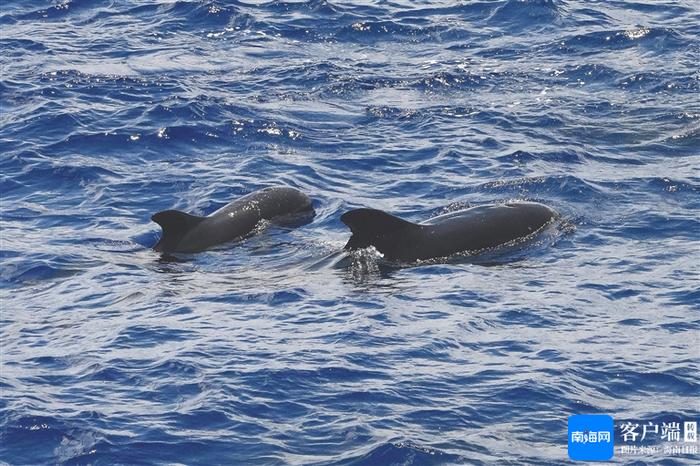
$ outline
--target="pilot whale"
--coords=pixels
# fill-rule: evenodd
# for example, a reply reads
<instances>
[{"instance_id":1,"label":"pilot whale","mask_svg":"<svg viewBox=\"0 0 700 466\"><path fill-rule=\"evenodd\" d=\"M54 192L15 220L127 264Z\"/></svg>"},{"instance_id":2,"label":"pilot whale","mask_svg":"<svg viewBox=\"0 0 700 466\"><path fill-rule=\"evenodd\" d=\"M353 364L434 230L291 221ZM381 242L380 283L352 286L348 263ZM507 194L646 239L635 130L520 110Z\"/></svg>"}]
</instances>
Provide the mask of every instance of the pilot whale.
<instances>
[{"instance_id":1,"label":"pilot whale","mask_svg":"<svg viewBox=\"0 0 700 466\"><path fill-rule=\"evenodd\" d=\"M446 257L459 253L474 253L490 249L534 235L560 216L556 211L543 204L531 202L517 202L478 206L438 216L422 223L413 223L379 210L364 208L349 211L341 216L341 221L351 229L352 235L345 247L346 251L374 246L387 260L407 263L423 260Z\"/></svg>"},{"instance_id":2,"label":"pilot whale","mask_svg":"<svg viewBox=\"0 0 700 466\"><path fill-rule=\"evenodd\" d=\"M252 234L259 223L264 220L279 224L310 218L315 214L310 198L299 190L289 187L270 187L249 194L230 203L206 217L202 217L175 210L166 210L155 214L150 218L162 227L162 237L154 247L154 251L191 253L201 251L216 245L237 239L242 239Z\"/></svg>"}]
</instances>

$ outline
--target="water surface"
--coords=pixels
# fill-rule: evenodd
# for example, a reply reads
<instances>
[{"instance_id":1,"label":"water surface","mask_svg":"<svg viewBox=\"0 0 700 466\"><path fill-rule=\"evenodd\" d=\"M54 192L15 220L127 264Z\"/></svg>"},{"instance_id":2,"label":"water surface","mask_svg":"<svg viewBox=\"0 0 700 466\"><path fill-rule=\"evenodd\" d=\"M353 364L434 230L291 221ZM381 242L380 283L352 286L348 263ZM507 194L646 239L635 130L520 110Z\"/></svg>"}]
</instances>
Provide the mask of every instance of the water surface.
<instances>
[{"instance_id":1,"label":"water surface","mask_svg":"<svg viewBox=\"0 0 700 466\"><path fill-rule=\"evenodd\" d=\"M370 2L106 1L5 1L1 7L0 149L2 204L0 461L9 464L561 464L566 462L567 416L582 412L646 421L692 420L700 413L700 170L700 15L696 1L655 2L516 0L487 2L417 1ZM569 228L518 256L488 264L459 261L396 269L384 267L371 255L341 260L349 232L338 219L347 209L372 206L417 222L465 206L512 200L542 201L561 212ZM234 247L222 247L173 262L150 250L160 232L149 216L168 207L204 215L255 189L280 184L298 187L313 197L317 215L312 223L296 229L273 228ZM648 464L696 464L697 456L642 456Z\"/></svg>"}]
</instances>

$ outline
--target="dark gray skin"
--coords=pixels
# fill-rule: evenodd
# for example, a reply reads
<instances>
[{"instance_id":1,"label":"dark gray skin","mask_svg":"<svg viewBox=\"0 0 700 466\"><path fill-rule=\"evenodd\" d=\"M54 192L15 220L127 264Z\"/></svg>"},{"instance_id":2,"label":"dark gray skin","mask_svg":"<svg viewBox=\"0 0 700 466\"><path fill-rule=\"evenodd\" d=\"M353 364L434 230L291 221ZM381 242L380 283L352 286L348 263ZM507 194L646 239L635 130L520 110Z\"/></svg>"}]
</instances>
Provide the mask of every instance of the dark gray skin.
<instances>
[{"instance_id":1,"label":"dark gray skin","mask_svg":"<svg viewBox=\"0 0 700 466\"><path fill-rule=\"evenodd\" d=\"M535 234L557 218L558 214L546 205L529 202L518 202L474 207L436 217L419 224L409 222L379 210L369 209L359 209L347 212L341 216L341 221L351 229L352 235L344 249L352 250L373 246L388 260L408 263L423 260L448 257L458 253L473 253L494 248Z\"/></svg>"},{"instance_id":2,"label":"dark gray skin","mask_svg":"<svg viewBox=\"0 0 700 466\"><path fill-rule=\"evenodd\" d=\"M162 227L163 235L159 242L154 246L154 250L167 253L171 252L192 253L202 251L213 246L238 239L242 239L252 234L260 222L264 220L276 223L284 223L312 217L314 213L312 203L308 196L295 188L287 187L271 187L254 192L228 204L207 217L201 217L174 210L166 210L155 214L150 218Z\"/></svg>"}]
</instances>

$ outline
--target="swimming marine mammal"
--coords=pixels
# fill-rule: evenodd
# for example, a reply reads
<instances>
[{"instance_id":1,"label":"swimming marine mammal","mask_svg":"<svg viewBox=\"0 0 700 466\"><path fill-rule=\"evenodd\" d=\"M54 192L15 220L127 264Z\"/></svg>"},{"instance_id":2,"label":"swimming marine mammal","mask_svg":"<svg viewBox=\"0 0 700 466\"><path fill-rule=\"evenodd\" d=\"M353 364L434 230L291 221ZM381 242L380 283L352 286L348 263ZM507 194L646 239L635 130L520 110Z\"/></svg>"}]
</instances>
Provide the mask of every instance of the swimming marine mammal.
<instances>
[{"instance_id":1,"label":"swimming marine mammal","mask_svg":"<svg viewBox=\"0 0 700 466\"><path fill-rule=\"evenodd\" d=\"M308 196L295 188L287 187L270 187L249 194L230 203L206 217L202 217L175 210L166 210L155 214L150 218L162 227L162 236L153 249L160 252L180 252L187 253L198 252L213 246L236 239L241 239L251 234L259 223L264 220L278 223L312 217L314 213L312 203Z\"/></svg>"},{"instance_id":2,"label":"swimming marine mammal","mask_svg":"<svg viewBox=\"0 0 700 466\"><path fill-rule=\"evenodd\" d=\"M429 259L447 257L457 253L472 253L493 248L535 234L553 221L558 216L557 212L543 204L531 202L517 202L479 206L438 216L421 223L413 223L379 210L363 208L350 211L341 216L341 221L351 229L352 235L345 247L346 251L374 246L387 260L402 262L412 262Z\"/></svg>"}]
</instances>

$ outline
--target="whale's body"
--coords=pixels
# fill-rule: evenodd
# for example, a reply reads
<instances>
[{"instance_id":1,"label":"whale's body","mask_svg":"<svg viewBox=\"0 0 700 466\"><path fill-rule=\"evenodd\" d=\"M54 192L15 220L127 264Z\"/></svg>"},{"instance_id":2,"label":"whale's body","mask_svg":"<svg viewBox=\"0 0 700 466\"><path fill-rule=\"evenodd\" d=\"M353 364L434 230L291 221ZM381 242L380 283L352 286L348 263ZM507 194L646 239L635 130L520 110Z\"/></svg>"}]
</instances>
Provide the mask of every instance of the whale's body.
<instances>
[{"instance_id":1,"label":"whale's body","mask_svg":"<svg viewBox=\"0 0 700 466\"><path fill-rule=\"evenodd\" d=\"M151 219L162 227L163 234L159 242L154 246L154 250L161 252L176 252L189 253L198 252L219 244L251 235L262 220L278 223L312 217L314 213L312 203L308 196L295 188L287 187L271 187L254 192L228 204L207 217L194 216L177 210L166 210L153 215Z\"/></svg>"},{"instance_id":2,"label":"whale's body","mask_svg":"<svg viewBox=\"0 0 700 466\"><path fill-rule=\"evenodd\" d=\"M479 206L439 216L418 224L409 222L379 210L371 209L357 209L341 215L341 221L351 229L352 235L344 249L351 250L374 246L388 261L409 262L448 257L458 253L473 253L490 249L528 237L536 233L552 222L559 214L544 204L528 202L517 202Z\"/></svg>"}]
</instances>

